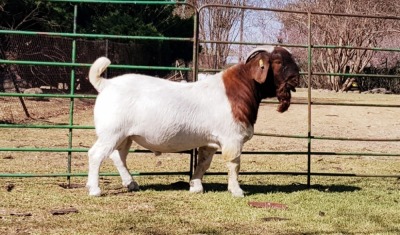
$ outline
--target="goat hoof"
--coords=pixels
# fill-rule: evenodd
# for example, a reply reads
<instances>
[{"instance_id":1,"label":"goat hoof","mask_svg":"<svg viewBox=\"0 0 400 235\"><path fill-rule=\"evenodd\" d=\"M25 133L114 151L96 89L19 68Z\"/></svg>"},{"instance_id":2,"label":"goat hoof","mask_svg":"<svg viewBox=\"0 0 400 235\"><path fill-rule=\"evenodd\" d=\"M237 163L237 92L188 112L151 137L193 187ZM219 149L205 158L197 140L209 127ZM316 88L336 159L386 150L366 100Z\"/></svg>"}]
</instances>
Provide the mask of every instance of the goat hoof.
<instances>
[{"instance_id":1,"label":"goat hoof","mask_svg":"<svg viewBox=\"0 0 400 235\"><path fill-rule=\"evenodd\" d=\"M203 193L204 192L203 188L198 188L190 187L190 188L189 192L192 193Z\"/></svg>"},{"instance_id":2,"label":"goat hoof","mask_svg":"<svg viewBox=\"0 0 400 235\"><path fill-rule=\"evenodd\" d=\"M235 197L244 197L244 193L243 192L241 193L232 193L232 196Z\"/></svg>"},{"instance_id":3,"label":"goat hoof","mask_svg":"<svg viewBox=\"0 0 400 235\"><path fill-rule=\"evenodd\" d=\"M201 180L197 179L190 181L190 188L189 192L192 193L202 193L204 192L203 187L201 183Z\"/></svg>"},{"instance_id":4,"label":"goat hoof","mask_svg":"<svg viewBox=\"0 0 400 235\"><path fill-rule=\"evenodd\" d=\"M127 186L128 192L139 191L139 186L137 182L133 181Z\"/></svg>"},{"instance_id":5,"label":"goat hoof","mask_svg":"<svg viewBox=\"0 0 400 235\"><path fill-rule=\"evenodd\" d=\"M235 190L229 190L231 193L233 197L244 197L244 193L242 189L237 189Z\"/></svg>"},{"instance_id":6,"label":"goat hoof","mask_svg":"<svg viewBox=\"0 0 400 235\"><path fill-rule=\"evenodd\" d=\"M101 191L99 187L90 187L89 190L89 196L97 196L95 197L101 196Z\"/></svg>"}]
</instances>

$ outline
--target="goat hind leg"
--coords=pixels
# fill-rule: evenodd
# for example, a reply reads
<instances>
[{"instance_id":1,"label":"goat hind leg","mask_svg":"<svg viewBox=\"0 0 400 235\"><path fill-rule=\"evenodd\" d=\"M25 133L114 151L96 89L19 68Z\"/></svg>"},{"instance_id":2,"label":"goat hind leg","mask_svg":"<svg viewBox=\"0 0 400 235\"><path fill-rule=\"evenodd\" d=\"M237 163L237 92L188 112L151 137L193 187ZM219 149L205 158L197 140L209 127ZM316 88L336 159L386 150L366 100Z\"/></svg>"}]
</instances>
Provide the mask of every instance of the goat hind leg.
<instances>
[{"instance_id":1,"label":"goat hind leg","mask_svg":"<svg viewBox=\"0 0 400 235\"><path fill-rule=\"evenodd\" d=\"M203 176L206 171L210 166L213 156L217 149L212 148L208 147L200 147L199 149L199 153L198 164L190 182L190 192L195 193L201 193L204 191L201 180Z\"/></svg>"},{"instance_id":2,"label":"goat hind leg","mask_svg":"<svg viewBox=\"0 0 400 235\"><path fill-rule=\"evenodd\" d=\"M89 167L88 178L86 186L88 188L90 197L91 196L99 196L101 195L101 191L99 187L99 172L101 164L105 158L111 154L114 149L115 145L105 144L102 143L98 140L92 147L89 151L88 153L89 159Z\"/></svg>"},{"instance_id":3,"label":"goat hind leg","mask_svg":"<svg viewBox=\"0 0 400 235\"><path fill-rule=\"evenodd\" d=\"M110 157L113 161L114 164L118 170L119 173L121 177L123 186L127 187L129 192L133 191L137 191L139 190L139 186L135 180L134 180L129 171L127 167L126 160L127 156L129 152L129 149L132 143L132 141L128 138L127 138L119 145L118 149L113 152Z\"/></svg>"}]
</instances>

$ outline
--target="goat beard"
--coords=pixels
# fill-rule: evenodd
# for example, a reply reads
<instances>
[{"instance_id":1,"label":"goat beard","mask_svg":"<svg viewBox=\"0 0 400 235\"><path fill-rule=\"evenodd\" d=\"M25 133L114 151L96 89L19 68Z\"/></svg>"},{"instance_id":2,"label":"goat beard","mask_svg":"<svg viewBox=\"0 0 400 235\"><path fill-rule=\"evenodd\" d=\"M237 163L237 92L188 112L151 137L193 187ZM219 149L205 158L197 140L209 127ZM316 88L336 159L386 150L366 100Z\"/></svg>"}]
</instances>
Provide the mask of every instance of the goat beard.
<instances>
[{"instance_id":1,"label":"goat beard","mask_svg":"<svg viewBox=\"0 0 400 235\"><path fill-rule=\"evenodd\" d=\"M277 90L277 97L279 101L279 104L277 110L278 112L282 113L288 110L289 107L291 102L291 94L290 90L287 89L285 84L281 84L279 88Z\"/></svg>"}]
</instances>

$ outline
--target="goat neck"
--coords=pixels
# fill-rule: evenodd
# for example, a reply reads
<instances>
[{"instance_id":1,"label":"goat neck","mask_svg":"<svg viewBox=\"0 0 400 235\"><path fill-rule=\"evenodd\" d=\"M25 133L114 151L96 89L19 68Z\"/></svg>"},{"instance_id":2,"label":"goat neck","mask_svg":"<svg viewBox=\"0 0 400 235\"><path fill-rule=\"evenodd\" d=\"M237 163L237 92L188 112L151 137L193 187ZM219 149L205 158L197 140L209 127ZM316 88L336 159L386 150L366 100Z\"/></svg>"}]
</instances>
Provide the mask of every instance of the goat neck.
<instances>
[{"instance_id":1,"label":"goat neck","mask_svg":"<svg viewBox=\"0 0 400 235\"><path fill-rule=\"evenodd\" d=\"M258 68L254 68L254 66L259 66L252 63L245 64L241 63L230 68L223 72L222 77L228 99L230 103L233 115L235 120L247 127L255 124L260 103L263 98L268 97L275 97L275 87L273 84L273 77L271 82L265 82L261 84L255 80L254 76ZM271 84L272 81L272 87L265 89L267 83ZM266 67L265 73L270 73Z\"/></svg>"}]
</instances>

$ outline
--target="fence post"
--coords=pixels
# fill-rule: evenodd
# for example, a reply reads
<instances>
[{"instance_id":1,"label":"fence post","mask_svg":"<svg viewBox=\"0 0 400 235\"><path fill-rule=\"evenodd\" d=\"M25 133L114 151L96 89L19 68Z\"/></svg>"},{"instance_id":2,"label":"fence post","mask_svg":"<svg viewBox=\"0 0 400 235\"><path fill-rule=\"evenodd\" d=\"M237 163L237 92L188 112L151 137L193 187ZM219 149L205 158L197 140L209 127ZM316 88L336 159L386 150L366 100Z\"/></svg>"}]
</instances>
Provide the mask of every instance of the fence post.
<instances>
[{"instance_id":1,"label":"fence post","mask_svg":"<svg viewBox=\"0 0 400 235\"><path fill-rule=\"evenodd\" d=\"M311 26L311 13L310 11L306 14L308 14L308 69L307 73L308 75L308 142L307 147L308 145L307 154L307 185L309 189L311 186L311 137L312 139L311 130L312 127L311 122L311 86L312 66L312 55Z\"/></svg>"},{"instance_id":2,"label":"fence post","mask_svg":"<svg viewBox=\"0 0 400 235\"><path fill-rule=\"evenodd\" d=\"M73 126L74 105L75 77L75 67L73 66L71 67L70 88L70 94L71 96L70 101L69 122L69 126ZM74 38L72 42L72 47L71 62L74 63L76 62L76 38ZM73 34L76 34L77 22L77 10L78 6L76 3L74 6L73 31ZM71 171L72 157L72 152L68 150L68 156L67 165L68 173L71 174L72 170ZM70 150L73 146L72 147L73 132L73 128L69 128L68 139L68 147ZM68 184L70 184L70 176L67 176Z\"/></svg>"}]
</instances>

